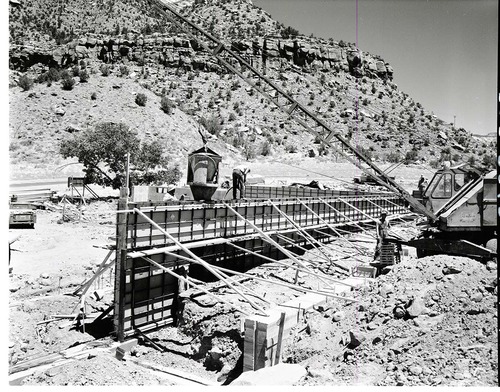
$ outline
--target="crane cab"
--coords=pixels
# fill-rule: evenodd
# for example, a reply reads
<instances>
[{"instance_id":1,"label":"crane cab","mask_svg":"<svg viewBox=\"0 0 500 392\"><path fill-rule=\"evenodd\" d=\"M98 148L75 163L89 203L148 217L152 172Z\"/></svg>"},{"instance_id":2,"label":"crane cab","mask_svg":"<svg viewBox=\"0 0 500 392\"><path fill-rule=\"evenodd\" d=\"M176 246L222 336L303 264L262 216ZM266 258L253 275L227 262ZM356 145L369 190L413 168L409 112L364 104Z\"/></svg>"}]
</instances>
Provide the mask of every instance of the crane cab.
<instances>
[{"instance_id":1,"label":"crane cab","mask_svg":"<svg viewBox=\"0 0 500 392\"><path fill-rule=\"evenodd\" d=\"M419 190L413 191L413 196L418 200L428 209L433 212L437 211L459 192L462 187L471 181L479 178L480 174L477 170L462 164L457 166L453 166L445 165L435 173L428 185L422 192Z\"/></svg>"}]
</instances>

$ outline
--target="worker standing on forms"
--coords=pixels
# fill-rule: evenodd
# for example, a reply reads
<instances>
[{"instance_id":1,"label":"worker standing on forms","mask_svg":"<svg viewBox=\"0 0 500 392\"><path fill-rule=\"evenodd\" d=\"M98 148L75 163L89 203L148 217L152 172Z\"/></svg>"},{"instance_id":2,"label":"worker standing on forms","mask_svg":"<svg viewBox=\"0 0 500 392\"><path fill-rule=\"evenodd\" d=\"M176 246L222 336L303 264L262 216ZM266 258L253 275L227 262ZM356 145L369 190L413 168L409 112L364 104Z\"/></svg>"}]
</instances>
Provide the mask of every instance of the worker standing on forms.
<instances>
[{"instance_id":1,"label":"worker standing on forms","mask_svg":"<svg viewBox=\"0 0 500 392\"><path fill-rule=\"evenodd\" d=\"M374 261L379 257L381 253L382 245L385 241L388 236L389 225L389 221L387 219L387 211L381 211L381 218L377 221L376 230L377 242L374 257Z\"/></svg>"},{"instance_id":2,"label":"worker standing on forms","mask_svg":"<svg viewBox=\"0 0 500 392\"><path fill-rule=\"evenodd\" d=\"M245 196L245 187L246 177L250 170L247 166L243 165L237 165L233 170L233 199L237 199L237 191L240 190L240 197L242 200Z\"/></svg>"}]
</instances>

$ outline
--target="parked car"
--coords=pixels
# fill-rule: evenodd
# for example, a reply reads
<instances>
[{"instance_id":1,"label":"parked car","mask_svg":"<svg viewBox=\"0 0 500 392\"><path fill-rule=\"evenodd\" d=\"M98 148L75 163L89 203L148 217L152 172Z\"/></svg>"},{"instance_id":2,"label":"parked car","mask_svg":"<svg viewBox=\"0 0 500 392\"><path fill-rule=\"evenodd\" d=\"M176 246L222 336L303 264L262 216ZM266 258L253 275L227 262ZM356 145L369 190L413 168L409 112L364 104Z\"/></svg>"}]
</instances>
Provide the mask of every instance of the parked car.
<instances>
[{"instance_id":1,"label":"parked car","mask_svg":"<svg viewBox=\"0 0 500 392\"><path fill-rule=\"evenodd\" d=\"M9 227L16 226L29 226L33 229L36 222L36 207L33 203L19 202L10 202L10 208Z\"/></svg>"}]
</instances>

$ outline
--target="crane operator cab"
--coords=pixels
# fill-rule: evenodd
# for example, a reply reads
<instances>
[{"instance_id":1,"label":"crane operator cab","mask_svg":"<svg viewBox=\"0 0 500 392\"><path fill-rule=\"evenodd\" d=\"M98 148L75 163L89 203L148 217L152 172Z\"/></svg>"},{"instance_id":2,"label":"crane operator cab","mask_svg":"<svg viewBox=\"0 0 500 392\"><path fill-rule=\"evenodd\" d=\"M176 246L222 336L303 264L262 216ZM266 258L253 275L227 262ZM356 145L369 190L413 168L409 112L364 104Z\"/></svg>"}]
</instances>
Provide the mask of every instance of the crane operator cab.
<instances>
[{"instance_id":1,"label":"crane operator cab","mask_svg":"<svg viewBox=\"0 0 500 392\"><path fill-rule=\"evenodd\" d=\"M450 165L445 163L442 168L436 172L426 187L422 190L414 190L412 194L413 196L432 212L436 212L453 197L465 185L471 181L475 180L480 177L480 172L463 164L451 167Z\"/></svg>"}]
</instances>

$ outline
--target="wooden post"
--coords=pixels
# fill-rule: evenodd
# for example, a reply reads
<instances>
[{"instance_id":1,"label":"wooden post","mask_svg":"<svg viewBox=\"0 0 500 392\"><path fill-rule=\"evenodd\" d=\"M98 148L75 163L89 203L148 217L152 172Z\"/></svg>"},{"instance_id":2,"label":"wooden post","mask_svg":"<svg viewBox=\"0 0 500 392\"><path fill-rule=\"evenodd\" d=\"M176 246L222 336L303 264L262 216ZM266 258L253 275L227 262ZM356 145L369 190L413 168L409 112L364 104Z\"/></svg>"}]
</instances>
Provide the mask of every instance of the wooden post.
<instances>
[{"instance_id":1,"label":"wooden post","mask_svg":"<svg viewBox=\"0 0 500 392\"><path fill-rule=\"evenodd\" d=\"M114 327L116 336L119 342L124 341L124 322L125 282L125 264L127 256L127 213L118 213L117 216L116 245L115 268L115 286L114 303L115 307L114 314ZM118 212L128 209L128 187L124 187L120 189L120 198L118 204Z\"/></svg>"},{"instance_id":2,"label":"wooden post","mask_svg":"<svg viewBox=\"0 0 500 392\"><path fill-rule=\"evenodd\" d=\"M283 335L285 319L286 313L282 311L279 323L279 329L277 343L275 364L279 364L281 359L281 351Z\"/></svg>"}]
</instances>

